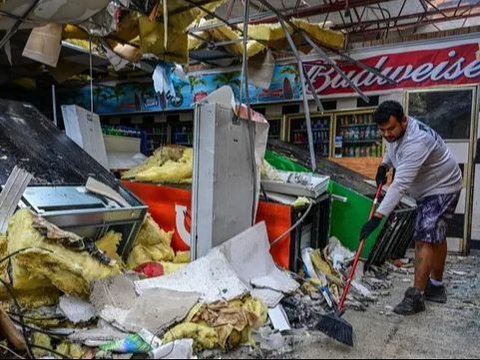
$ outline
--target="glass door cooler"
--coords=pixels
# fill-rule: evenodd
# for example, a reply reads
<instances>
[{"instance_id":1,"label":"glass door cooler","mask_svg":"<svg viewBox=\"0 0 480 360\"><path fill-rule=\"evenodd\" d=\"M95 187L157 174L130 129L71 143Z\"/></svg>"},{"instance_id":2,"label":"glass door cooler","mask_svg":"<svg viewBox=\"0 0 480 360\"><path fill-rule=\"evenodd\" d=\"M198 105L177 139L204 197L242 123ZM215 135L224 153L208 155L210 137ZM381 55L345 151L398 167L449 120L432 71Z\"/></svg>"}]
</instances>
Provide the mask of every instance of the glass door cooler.
<instances>
[{"instance_id":1,"label":"glass door cooler","mask_svg":"<svg viewBox=\"0 0 480 360\"><path fill-rule=\"evenodd\" d=\"M339 158L383 157L383 149L382 138L377 126L373 121L373 113L374 109L356 111L340 112L335 114L335 134L334 157Z\"/></svg>"},{"instance_id":2,"label":"glass door cooler","mask_svg":"<svg viewBox=\"0 0 480 360\"><path fill-rule=\"evenodd\" d=\"M325 157L331 156L332 121L333 117L331 114L312 114L311 116L313 139L316 154ZM308 150L308 139L305 115L291 115L286 117L287 125L287 140L292 143L307 148Z\"/></svg>"}]
</instances>

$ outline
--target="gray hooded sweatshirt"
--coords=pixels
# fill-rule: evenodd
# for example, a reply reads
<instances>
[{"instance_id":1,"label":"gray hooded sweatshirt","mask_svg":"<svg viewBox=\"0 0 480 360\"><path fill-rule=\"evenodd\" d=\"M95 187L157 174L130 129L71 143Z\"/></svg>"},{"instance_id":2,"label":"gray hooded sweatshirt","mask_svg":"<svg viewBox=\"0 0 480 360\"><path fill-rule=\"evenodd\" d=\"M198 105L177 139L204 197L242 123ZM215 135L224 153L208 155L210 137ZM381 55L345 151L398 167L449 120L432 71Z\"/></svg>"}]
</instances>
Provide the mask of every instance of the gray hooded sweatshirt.
<instances>
[{"instance_id":1,"label":"gray hooded sweatshirt","mask_svg":"<svg viewBox=\"0 0 480 360\"><path fill-rule=\"evenodd\" d=\"M433 195L454 193L460 191L462 187L462 175L459 165L441 137L433 130L416 119L409 117L406 132L402 138L392 143L387 143L385 156L383 162L396 170L394 181L389 188L377 212L385 216L389 215L395 208L405 193L407 193L417 200Z\"/></svg>"}]
</instances>

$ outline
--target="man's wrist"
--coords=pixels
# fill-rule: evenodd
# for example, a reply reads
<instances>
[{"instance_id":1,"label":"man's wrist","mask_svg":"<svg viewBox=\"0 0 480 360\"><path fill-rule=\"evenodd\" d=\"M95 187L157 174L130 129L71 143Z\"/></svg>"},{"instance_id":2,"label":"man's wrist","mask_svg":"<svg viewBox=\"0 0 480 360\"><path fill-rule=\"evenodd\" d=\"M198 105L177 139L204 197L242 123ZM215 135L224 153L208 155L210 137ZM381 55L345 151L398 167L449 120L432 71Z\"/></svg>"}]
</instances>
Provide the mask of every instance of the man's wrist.
<instances>
[{"instance_id":1,"label":"man's wrist","mask_svg":"<svg viewBox=\"0 0 480 360\"><path fill-rule=\"evenodd\" d=\"M379 219L382 219L383 218L383 214L379 213L380 212L375 212L373 216Z\"/></svg>"}]
</instances>

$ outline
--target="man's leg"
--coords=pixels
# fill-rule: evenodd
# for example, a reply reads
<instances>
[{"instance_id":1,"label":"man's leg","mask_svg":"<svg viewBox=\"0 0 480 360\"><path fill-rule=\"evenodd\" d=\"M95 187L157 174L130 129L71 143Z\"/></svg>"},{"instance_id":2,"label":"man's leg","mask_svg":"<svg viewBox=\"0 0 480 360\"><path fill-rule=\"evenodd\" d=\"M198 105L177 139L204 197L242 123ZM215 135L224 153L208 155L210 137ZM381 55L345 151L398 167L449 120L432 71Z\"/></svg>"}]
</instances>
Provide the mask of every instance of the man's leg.
<instances>
[{"instance_id":1,"label":"man's leg","mask_svg":"<svg viewBox=\"0 0 480 360\"><path fill-rule=\"evenodd\" d=\"M425 310L424 295L423 293L427 285L432 268L432 261L433 251L431 245L417 240L416 245L416 255L415 270L414 287L407 289L404 298L394 309L394 313L401 315L412 315L421 312Z\"/></svg>"},{"instance_id":2,"label":"man's leg","mask_svg":"<svg viewBox=\"0 0 480 360\"><path fill-rule=\"evenodd\" d=\"M424 291L427 285L432 269L434 261L433 262L434 254L433 245L417 241L416 244L416 258L415 269L414 288L422 292Z\"/></svg>"},{"instance_id":3,"label":"man's leg","mask_svg":"<svg viewBox=\"0 0 480 360\"><path fill-rule=\"evenodd\" d=\"M440 303L447 303L447 296L445 287L443 284L443 276L448 248L446 241L442 243L433 246L433 251L432 268L429 281L425 290L425 299L429 301Z\"/></svg>"},{"instance_id":4,"label":"man's leg","mask_svg":"<svg viewBox=\"0 0 480 360\"><path fill-rule=\"evenodd\" d=\"M443 277L446 259L448 250L446 241L445 243L433 246L433 256L432 269L431 273L430 278L436 281L441 283L443 281Z\"/></svg>"},{"instance_id":5,"label":"man's leg","mask_svg":"<svg viewBox=\"0 0 480 360\"><path fill-rule=\"evenodd\" d=\"M414 238L416 246L414 287L408 288L403 299L394 309L394 313L401 315L412 315L421 312L425 310L424 294L423 293L427 284L432 268L432 253L430 245L425 241L429 235L429 222L424 220L428 217L428 214L429 207L426 207L423 203L419 203L416 222Z\"/></svg>"}]
</instances>

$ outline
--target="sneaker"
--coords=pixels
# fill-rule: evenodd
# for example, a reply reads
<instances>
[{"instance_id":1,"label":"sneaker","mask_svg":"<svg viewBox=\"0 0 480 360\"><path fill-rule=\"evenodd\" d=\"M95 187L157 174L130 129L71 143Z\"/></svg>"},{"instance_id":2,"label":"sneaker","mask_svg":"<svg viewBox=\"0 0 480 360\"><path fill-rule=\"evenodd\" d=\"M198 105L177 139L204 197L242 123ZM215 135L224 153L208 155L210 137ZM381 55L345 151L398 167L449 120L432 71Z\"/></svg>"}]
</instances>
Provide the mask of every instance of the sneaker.
<instances>
[{"instance_id":1,"label":"sneaker","mask_svg":"<svg viewBox=\"0 0 480 360\"><path fill-rule=\"evenodd\" d=\"M424 297L421 292L417 289L413 288L409 288L405 293L404 300L403 298L402 302L395 307L394 312L399 315L413 315L417 313L425 311Z\"/></svg>"},{"instance_id":2,"label":"sneaker","mask_svg":"<svg viewBox=\"0 0 480 360\"><path fill-rule=\"evenodd\" d=\"M444 285L438 286L433 285L429 279L427 286L424 293L425 297L425 300L433 302L445 304L447 301L447 297L445 287Z\"/></svg>"}]
</instances>

